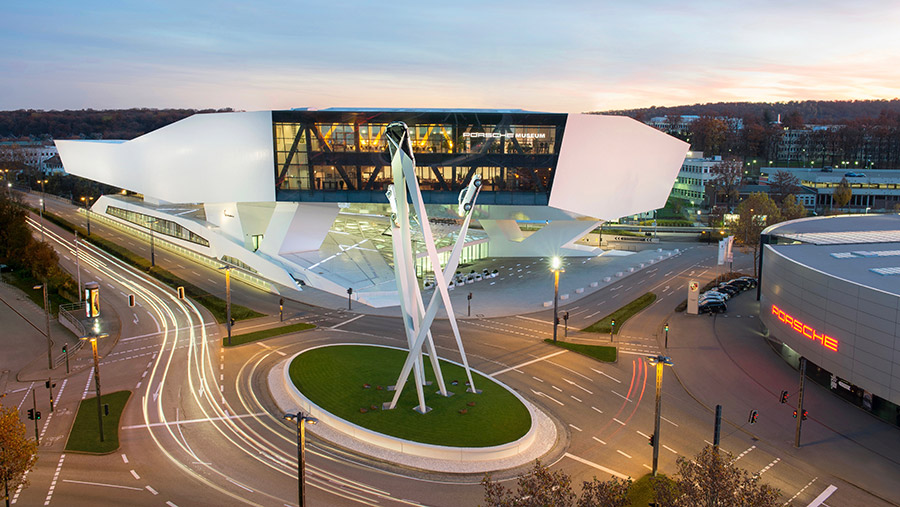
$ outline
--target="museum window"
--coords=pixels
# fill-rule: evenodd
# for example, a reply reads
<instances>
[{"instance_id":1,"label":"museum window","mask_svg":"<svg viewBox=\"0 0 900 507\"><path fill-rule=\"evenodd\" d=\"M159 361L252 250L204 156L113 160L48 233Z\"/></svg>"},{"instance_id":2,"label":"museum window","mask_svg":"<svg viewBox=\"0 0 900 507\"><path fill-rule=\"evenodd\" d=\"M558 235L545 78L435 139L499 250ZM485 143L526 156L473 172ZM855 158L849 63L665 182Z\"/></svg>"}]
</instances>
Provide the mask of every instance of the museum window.
<instances>
[{"instance_id":1,"label":"museum window","mask_svg":"<svg viewBox=\"0 0 900 507\"><path fill-rule=\"evenodd\" d=\"M107 206L106 213L131 223L147 229L152 225L152 230L156 233L173 237L208 247L209 243L206 239L200 236L172 221L164 219L153 217L140 213L124 209L111 206Z\"/></svg>"}]
</instances>

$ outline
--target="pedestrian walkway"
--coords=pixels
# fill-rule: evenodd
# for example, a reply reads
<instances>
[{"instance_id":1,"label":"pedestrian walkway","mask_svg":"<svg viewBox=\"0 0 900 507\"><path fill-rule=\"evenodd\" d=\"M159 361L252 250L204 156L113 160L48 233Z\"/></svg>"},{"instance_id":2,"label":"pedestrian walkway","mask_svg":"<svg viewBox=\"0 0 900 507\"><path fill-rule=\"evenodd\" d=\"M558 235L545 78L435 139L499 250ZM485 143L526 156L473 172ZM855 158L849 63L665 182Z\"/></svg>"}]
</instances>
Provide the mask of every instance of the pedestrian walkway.
<instances>
[{"instance_id":1,"label":"pedestrian walkway","mask_svg":"<svg viewBox=\"0 0 900 507\"><path fill-rule=\"evenodd\" d=\"M754 291L748 291L729 301L729 312L720 316L676 314L671 315L668 354L674 362L673 370L682 386L699 402L712 411L718 403L723 406L723 420L779 449L816 465L827 472L894 502L900 502L900 429L882 421L832 394L827 389L807 380L803 407L809 411L809 419L803 423L800 449L793 448L796 426L793 416L800 374L774 352L767 339L758 317L758 306ZM759 412L758 422L751 426L746 422L751 409ZM780 404L780 392L787 389L792 395L787 404ZM867 467L846 467L845 463L868 463Z\"/></svg>"}]
</instances>

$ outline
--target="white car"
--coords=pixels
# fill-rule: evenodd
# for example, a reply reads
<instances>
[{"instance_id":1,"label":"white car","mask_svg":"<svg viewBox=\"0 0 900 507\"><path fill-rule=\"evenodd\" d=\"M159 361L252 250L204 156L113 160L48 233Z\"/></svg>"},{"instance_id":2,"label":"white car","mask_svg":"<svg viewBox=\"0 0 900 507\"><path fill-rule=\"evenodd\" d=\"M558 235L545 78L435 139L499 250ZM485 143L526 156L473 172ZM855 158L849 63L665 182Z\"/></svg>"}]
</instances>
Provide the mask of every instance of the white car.
<instances>
[{"instance_id":1,"label":"white car","mask_svg":"<svg viewBox=\"0 0 900 507\"><path fill-rule=\"evenodd\" d=\"M458 215L463 216L472 209L473 202L478 189L481 185L481 175L474 174L468 186L461 191L458 198L458 205L459 203Z\"/></svg>"}]
</instances>

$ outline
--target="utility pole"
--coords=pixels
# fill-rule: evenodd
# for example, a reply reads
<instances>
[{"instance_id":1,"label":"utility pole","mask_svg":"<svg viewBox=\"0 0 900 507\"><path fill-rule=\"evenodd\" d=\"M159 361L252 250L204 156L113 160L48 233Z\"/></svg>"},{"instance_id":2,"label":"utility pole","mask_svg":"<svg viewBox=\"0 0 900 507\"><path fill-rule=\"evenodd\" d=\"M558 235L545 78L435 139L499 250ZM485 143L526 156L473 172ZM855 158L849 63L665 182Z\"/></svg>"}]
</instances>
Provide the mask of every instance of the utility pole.
<instances>
[{"instance_id":1,"label":"utility pole","mask_svg":"<svg viewBox=\"0 0 900 507\"><path fill-rule=\"evenodd\" d=\"M568 323L569 317L569 313L567 310L563 315L565 327L564 325L564 329L565 337L567 337Z\"/></svg>"},{"instance_id":2,"label":"utility pole","mask_svg":"<svg viewBox=\"0 0 900 507\"><path fill-rule=\"evenodd\" d=\"M805 375L807 361L805 357L800 357L799 369L800 371L800 384L798 397L797 420L795 440L795 447L800 448L801 429L804 411L803 410Z\"/></svg>"},{"instance_id":3,"label":"utility pole","mask_svg":"<svg viewBox=\"0 0 900 507\"><path fill-rule=\"evenodd\" d=\"M473 296L473 292L469 292L467 296L467 316L471 317L471 301Z\"/></svg>"},{"instance_id":4,"label":"utility pole","mask_svg":"<svg viewBox=\"0 0 900 507\"><path fill-rule=\"evenodd\" d=\"M34 290L43 289L43 298L45 313L45 318L47 342L48 367L49 371L53 369L52 352L52 345L50 325L50 309L48 295L47 279L44 276L42 285L33 287Z\"/></svg>"},{"instance_id":5,"label":"utility pole","mask_svg":"<svg viewBox=\"0 0 900 507\"><path fill-rule=\"evenodd\" d=\"M658 470L658 459L660 443L661 400L661 393L663 373L664 366L671 366L674 364L668 356L649 357L648 362L652 365L656 365L656 386L655 409L655 423L652 441L653 446L652 475L656 477Z\"/></svg>"},{"instance_id":6,"label":"utility pole","mask_svg":"<svg viewBox=\"0 0 900 507\"><path fill-rule=\"evenodd\" d=\"M720 440L721 427L721 423L722 405L716 405L715 419L713 444L716 451L718 451Z\"/></svg>"},{"instance_id":7,"label":"utility pole","mask_svg":"<svg viewBox=\"0 0 900 507\"><path fill-rule=\"evenodd\" d=\"M39 413L36 407L36 396L35 389L32 387L33 408L32 412L34 420L35 439L38 444L40 444L39 437L38 425Z\"/></svg>"},{"instance_id":8,"label":"utility pole","mask_svg":"<svg viewBox=\"0 0 900 507\"><path fill-rule=\"evenodd\" d=\"M98 423L100 442L104 442L104 437L102 419L102 410L101 393L100 378L99 365L98 346L97 342L99 337L91 337L90 339L94 364L94 376L97 401L98 419Z\"/></svg>"}]
</instances>

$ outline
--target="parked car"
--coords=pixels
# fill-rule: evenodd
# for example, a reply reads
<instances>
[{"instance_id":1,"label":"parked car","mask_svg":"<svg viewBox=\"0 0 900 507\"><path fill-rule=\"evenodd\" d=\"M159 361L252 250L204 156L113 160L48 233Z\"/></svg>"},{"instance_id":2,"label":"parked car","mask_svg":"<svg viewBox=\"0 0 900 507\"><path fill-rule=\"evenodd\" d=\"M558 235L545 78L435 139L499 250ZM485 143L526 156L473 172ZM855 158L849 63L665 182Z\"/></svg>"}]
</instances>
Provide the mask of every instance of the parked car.
<instances>
[{"instance_id":1,"label":"parked car","mask_svg":"<svg viewBox=\"0 0 900 507\"><path fill-rule=\"evenodd\" d=\"M754 289L757 285L757 279L753 277L745 276L738 279L749 283L749 287Z\"/></svg>"},{"instance_id":2,"label":"parked car","mask_svg":"<svg viewBox=\"0 0 900 507\"><path fill-rule=\"evenodd\" d=\"M727 295L719 293L706 293L700 296L699 301L701 302L709 300L713 300L724 301L728 299Z\"/></svg>"},{"instance_id":3,"label":"parked car","mask_svg":"<svg viewBox=\"0 0 900 507\"><path fill-rule=\"evenodd\" d=\"M866 177L866 175L864 173L848 172L843 176L848 177Z\"/></svg>"},{"instance_id":4,"label":"parked car","mask_svg":"<svg viewBox=\"0 0 900 507\"><path fill-rule=\"evenodd\" d=\"M698 306L698 313L702 314L705 313L723 313L727 311L727 306L724 302L720 301L715 301L711 300L703 303Z\"/></svg>"}]
</instances>

